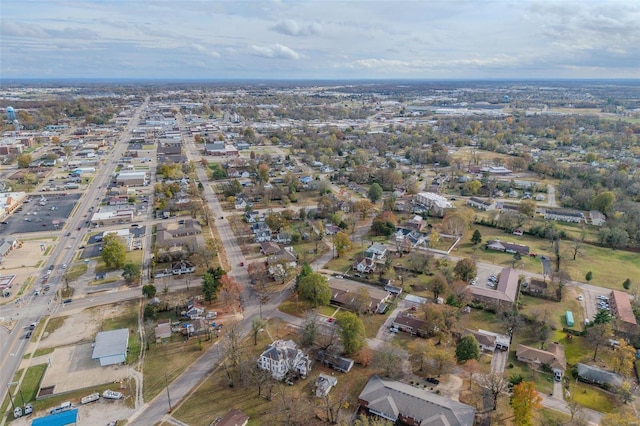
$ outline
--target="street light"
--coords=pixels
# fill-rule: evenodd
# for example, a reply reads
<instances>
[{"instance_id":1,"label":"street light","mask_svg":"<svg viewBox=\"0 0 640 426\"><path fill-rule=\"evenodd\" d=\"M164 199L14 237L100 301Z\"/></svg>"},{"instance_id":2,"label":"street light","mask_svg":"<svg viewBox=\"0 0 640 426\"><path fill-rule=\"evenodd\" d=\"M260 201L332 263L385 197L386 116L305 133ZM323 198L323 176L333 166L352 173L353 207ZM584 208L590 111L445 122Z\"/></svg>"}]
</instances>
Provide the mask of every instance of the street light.
<instances>
[{"instance_id":1,"label":"street light","mask_svg":"<svg viewBox=\"0 0 640 426\"><path fill-rule=\"evenodd\" d=\"M19 382L15 381L17 382L11 382L7 384L8 391L8 395L10 399L11 405L13 410L15 411L15 406L13 398L12 398L10 386L19 384Z\"/></svg>"}]
</instances>

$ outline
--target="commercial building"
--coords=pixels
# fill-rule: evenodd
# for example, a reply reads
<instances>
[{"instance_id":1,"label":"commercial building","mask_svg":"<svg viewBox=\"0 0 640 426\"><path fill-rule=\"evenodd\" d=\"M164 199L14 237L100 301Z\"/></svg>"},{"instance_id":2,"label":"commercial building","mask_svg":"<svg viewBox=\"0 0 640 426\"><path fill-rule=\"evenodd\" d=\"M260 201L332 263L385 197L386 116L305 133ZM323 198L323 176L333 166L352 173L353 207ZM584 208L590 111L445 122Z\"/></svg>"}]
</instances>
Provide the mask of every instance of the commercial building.
<instances>
[{"instance_id":1,"label":"commercial building","mask_svg":"<svg viewBox=\"0 0 640 426\"><path fill-rule=\"evenodd\" d=\"M96 337L92 355L92 359L98 359L101 366L105 366L117 364L124 364L126 361L128 347L129 329L118 329L109 331L99 332Z\"/></svg>"}]
</instances>

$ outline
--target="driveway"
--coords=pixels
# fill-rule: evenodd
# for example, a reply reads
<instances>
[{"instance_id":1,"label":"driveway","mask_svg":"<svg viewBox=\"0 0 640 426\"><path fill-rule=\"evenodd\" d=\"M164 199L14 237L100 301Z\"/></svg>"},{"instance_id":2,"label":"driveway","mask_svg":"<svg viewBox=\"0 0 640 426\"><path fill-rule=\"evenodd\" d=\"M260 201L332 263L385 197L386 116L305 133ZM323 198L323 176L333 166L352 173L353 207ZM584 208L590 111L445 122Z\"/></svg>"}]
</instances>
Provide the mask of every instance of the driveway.
<instances>
[{"instance_id":1,"label":"driveway","mask_svg":"<svg viewBox=\"0 0 640 426\"><path fill-rule=\"evenodd\" d=\"M509 352L507 351L495 350L491 362L491 373L503 374L504 372Z\"/></svg>"}]
</instances>

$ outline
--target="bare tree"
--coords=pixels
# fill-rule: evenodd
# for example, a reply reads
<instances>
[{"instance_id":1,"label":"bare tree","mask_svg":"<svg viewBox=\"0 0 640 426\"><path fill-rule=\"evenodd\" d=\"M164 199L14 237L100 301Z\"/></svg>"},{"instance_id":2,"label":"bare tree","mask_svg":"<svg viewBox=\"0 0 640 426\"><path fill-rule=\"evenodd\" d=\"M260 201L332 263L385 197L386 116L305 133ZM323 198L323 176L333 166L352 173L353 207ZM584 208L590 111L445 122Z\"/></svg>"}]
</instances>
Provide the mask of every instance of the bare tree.
<instances>
[{"instance_id":1,"label":"bare tree","mask_svg":"<svg viewBox=\"0 0 640 426\"><path fill-rule=\"evenodd\" d=\"M577 239L573 239L571 245L570 249L569 249L572 255L574 261L575 261L577 256L584 256L583 249L584 244L583 240L579 239L575 238Z\"/></svg>"},{"instance_id":2,"label":"bare tree","mask_svg":"<svg viewBox=\"0 0 640 426\"><path fill-rule=\"evenodd\" d=\"M394 378L399 377L402 373L402 365L407 357L406 353L390 343L386 343L383 347L379 349L374 353L373 362L374 367L382 370L385 377Z\"/></svg>"},{"instance_id":3,"label":"bare tree","mask_svg":"<svg viewBox=\"0 0 640 426\"><path fill-rule=\"evenodd\" d=\"M321 397L320 403L325 412L327 422L331 424L336 424L340 421L341 413L345 408L353 405L349 391L351 386L350 385L338 391L337 389Z\"/></svg>"},{"instance_id":4,"label":"bare tree","mask_svg":"<svg viewBox=\"0 0 640 426\"><path fill-rule=\"evenodd\" d=\"M359 287L356 291L350 303L352 310L358 315L366 312L369 308L371 304L371 297L369 291L364 287Z\"/></svg>"},{"instance_id":5,"label":"bare tree","mask_svg":"<svg viewBox=\"0 0 640 426\"><path fill-rule=\"evenodd\" d=\"M493 402L493 410L495 411L497 408L497 403L499 395L506 392L509 388L509 383L503 378L502 374L492 373L486 375L480 376L478 381L480 385L487 394L492 398Z\"/></svg>"},{"instance_id":6,"label":"bare tree","mask_svg":"<svg viewBox=\"0 0 640 426\"><path fill-rule=\"evenodd\" d=\"M257 345L257 337L259 333L259 332L263 330L266 323L267 322L260 318L254 318L252 322L252 331L254 338L254 345Z\"/></svg>"}]
</instances>

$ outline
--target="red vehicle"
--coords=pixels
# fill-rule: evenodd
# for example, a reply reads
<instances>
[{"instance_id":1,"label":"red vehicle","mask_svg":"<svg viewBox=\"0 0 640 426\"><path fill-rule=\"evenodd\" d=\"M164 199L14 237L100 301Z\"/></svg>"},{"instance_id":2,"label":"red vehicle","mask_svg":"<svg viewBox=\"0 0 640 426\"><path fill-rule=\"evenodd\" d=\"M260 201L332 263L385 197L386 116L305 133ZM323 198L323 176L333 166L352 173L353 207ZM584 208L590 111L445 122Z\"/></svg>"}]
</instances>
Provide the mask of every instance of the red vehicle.
<instances>
[{"instance_id":1,"label":"red vehicle","mask_svg":"<svg viewBox=\"0 0 640 426\"><path fill-rule=\"evenodd\" d=\"M244 262L240 262L240 266L244 266Z\"/></svg>"}]
</instances>

